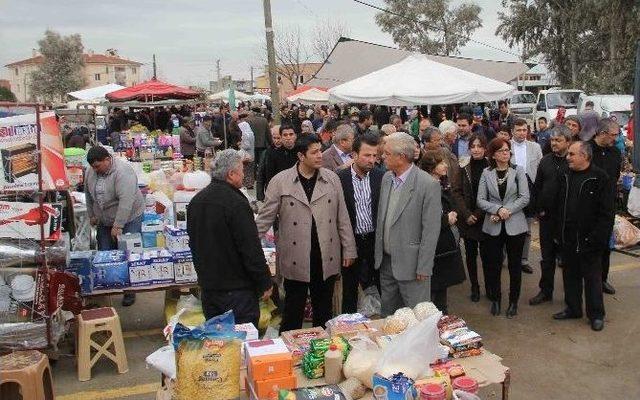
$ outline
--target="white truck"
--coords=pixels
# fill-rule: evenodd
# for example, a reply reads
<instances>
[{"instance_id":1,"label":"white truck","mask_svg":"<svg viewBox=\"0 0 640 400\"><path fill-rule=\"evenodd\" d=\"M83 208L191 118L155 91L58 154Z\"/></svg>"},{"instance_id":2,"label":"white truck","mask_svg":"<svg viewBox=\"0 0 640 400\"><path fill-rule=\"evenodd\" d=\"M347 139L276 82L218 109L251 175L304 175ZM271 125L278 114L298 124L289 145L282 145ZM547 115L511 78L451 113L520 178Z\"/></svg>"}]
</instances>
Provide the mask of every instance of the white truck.
<instances>
[{"instance_id":1,"label":"white truck","mask_svg":"<svg viewBox=\"0 0 640 400\"><path fill-rule=\"evenodd\" d=\"M534 119L533 119L536 106L536 98L534 94L528 91L514 91L509 100L509 107L512 114L519 118L525 119L530 126L533 126Z\"/></svg>"},{"instance_id":2,"label":"white truck","mask_svg":"<svg viewBox=\"0 0 640 400\"><path fill-rule=\"evenodd\" d=\"M565 116L576 115L578 104L580 97L584 95L583 91L576 89L555 89L541 90L538 94L536 108L534 115L534 125L537 131L537 120L541 117L545 117L548 122L556 118L559 108L564 107L566 111Z\"/></svg>"}]
</instances>

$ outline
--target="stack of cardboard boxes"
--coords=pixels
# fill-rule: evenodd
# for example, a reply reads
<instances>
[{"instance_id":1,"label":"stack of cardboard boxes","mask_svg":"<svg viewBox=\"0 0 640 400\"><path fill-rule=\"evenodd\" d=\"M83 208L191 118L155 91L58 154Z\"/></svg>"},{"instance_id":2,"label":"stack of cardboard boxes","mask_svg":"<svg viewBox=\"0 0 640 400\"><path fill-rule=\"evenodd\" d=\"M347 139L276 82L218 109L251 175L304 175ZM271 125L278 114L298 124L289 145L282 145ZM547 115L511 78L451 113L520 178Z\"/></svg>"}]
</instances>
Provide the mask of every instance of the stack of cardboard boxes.
<instances>
[{"instance_id":1,"label":"stack of cardboard boxes","mask_svg":"<svg viewBox=\"0 0 640 400\"><path fill-rule=\"evenodd\" d=\"M247 375L245 385L248 397L252 400L269 399L275 397L280 389L292 389L296 387L297 381L293 371L293 362L292 355L282 339L277 338L245 342L244 346L245 358L247 369Z\"/></svg>"}]
</instances>

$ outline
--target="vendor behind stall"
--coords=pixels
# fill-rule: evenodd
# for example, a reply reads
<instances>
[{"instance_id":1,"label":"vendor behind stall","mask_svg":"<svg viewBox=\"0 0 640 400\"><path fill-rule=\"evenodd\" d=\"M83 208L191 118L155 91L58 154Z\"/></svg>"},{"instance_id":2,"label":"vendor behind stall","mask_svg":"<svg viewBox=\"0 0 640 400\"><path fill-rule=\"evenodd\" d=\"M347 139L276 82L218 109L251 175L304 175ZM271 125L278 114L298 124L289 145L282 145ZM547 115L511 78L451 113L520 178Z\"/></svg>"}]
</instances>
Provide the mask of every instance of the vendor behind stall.
<instances>
[{"instance_id":1,"label":"vendor behind stall","mask_svg":"<svg viewBox=\"0 0 640 400\"><path fill-rule=\"evenodd\" d=\"M240 153L231 148L218 153L213 162L211 183L194 197L188 205L187 213L189 216L187 226L194 265L198 275L198 282L202 290L202 305L206 320L233 309L236 323L253 323L257 328L259 320L259 298L268 299L272 291L271 275L261 245L252 210L245 196L239 190L243 184L243 159Z\"/></svg>"},{"instance_id":2,"label":"vendor behind stall","mask_svg":"<svg viewBox=\"0 0 640 400\"><path fill-rule=\"evenodd\" d=\"M140 233L145 204L142 194L139 189L136 174L132 167L126 162L112 157L103 146L94 146L87 152L87 162L91 167L86 170L85 187L87 210L91 224L97 226L97 242L98 250L110 250L117 249L117 236L124 233ZM126 293L121 304L128 307L135 302L135 293Z\"/></svg>"}]
</instances>

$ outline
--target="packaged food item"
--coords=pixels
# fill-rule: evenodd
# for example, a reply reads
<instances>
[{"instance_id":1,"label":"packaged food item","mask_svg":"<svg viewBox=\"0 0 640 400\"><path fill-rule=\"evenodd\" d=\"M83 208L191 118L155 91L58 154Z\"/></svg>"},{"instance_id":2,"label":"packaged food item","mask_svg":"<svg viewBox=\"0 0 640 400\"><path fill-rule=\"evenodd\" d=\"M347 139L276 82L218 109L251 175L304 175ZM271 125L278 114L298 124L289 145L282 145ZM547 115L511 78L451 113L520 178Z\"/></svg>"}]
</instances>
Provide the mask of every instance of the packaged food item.
<instances>
[{"instance_id":1,"label":"packaged food item","mask_svg":"<svg viewBox=\"0 0 640 400\"><path fill-rule=\"evenodd\" d=\"M399 335L381 335L376 337L375 340L378 345L381 349L383 349L390 343Z\"/></svg>"},{"instance_id":2,"label":"packaged food item","mask_svg":"<svg viewBox=\"0 0 640 400\"><path fill-rule=\"evenodd\" d=\"M439 385L444 388L446 400L452 400L452 389L451 380L447 374L443 374L445 375L437 376L418 380L414 383L417 389L420 393L424 393L420 390L425 386L431 384Z\"/></svg>"},{"instance_id":3,"label":"packaged food item","mask_svg":"<svg viewBox=\"0 0 640 400\"><path fill-rule=\"evenodd\" d=\"M261 380L279 378L290 376L293 374L293 365L291 353L281 338L276 339L270 339L250 341L244 344L245 355L245 359L247 363L247 372L249 380Z\"/></svg>"},{"instance_id":4,"label":"packaged food item","mask_svg":"<svg viewBox=\"0 0 640 400\"><path fill-rule=\"evenodd\" d=\"M251 394L250 398L255 398L255 400L272 399L278 395L279 391L284 389L286 390L295 389L297 385L297 378L293 375L283 377L264 380L251 381L247 379L245 382L245 387Z\"/></svg>"},{"instance_id":5,"label":"packaged food item","mask_svg":"<svg viewBox=\"0 0 640 400\"><path fill-rule=\"evenodd\" d=\"M305 353L302 359L302 371L307 378L312 379L316 379L324 377L324 355L317 354L310 351Z\"/></svg>"},{"instance_id":6,"label":"packaged food item","mask_svg":"<svg viewBox=\"0 0 640 400\"><path fill-rule=\"evenodd\" d=\"M447 399L446 389L444 388L442 384L438 383L429 383L422 386L420 390L420 396L421 400L443 400Z\"/></svg>"},{"instance_id":7,"label":"packaged food item","mask_svg":"<svg viewBox=\"0 0 640 400\"><path fill-rule=\"evenodd\" d=\"M342 362L346 361L350 348L348 343L343 337L335 336L337 337L322 339L311 339L309 350L305 353L302 360L303 372L309 379L316 379L324 376L325 372L324 360L325 354L333 344L342 355Z\"/></svg>"},{"instance_id":8,"label":"packaged food item","mask_svg":"<svg viewBox=\"0 0 640 400\"><path fill-rule=\"evenodd\" d=\"M479 387L478 382L474 378L466 376L462 376L454 379L452 385L453 385L453 389L457 390L461 390L465 392L473 394L477 394Z\"/></svg>"},{"instance_id":9,"label":"packaged food item","mask_svg":"<svg viewBox=\"0 0 640 400\"><path fill-rule=\"evenodd\" d=\"M367 387L360 382L357 378L351 377L342 382L337 385L348 400L357 400L365 396L367 389Z\"/></svg>"},{"instance_id":10,"label":"packaged food item","mask_svg":"<svg viewBox=\"0 0 640 400\"><path fill-rule=\"evenodd\" d=\"M372 378L375 372L375 368L381 355L381 351L375 343L369 338L365 336L357 336L350 339L349 342L352 348L346 361L343 366L343 370L344 374L347 379L354 378L367 387L372 389Z\"/></svg>"},{"instance_id":11,"label":"packaged food item","mask_svg":"<svg viewBox=\"0 0 640 400\"><path fill-rule=\"evenodd\" d=\"M241 347L246 333L234 331L234 319L232 310L206 321L202 326L190 329L178 322L173 332L173 343L176 355L176 395L178 400L191 400L203 398L210 398L212 393L215 393L215 398L220 400L235 399L240 396L240 373Z\"/></svg>"},{"instance_id":12,"label":"packaged food item","mask_svg":"<svg viewBox=\"0 0 640 400\"><path fill-rule=\"evenodd\" d=\"M126 252L118 250L108 251L97 251L94 256L92 268L93 282L93 289L107 289L122 288L130 286L129 272Z\"/></svg>"},{"instance_id":13,"label":"packaged food item","mask_svg":"<svg viewBox=\"0 0 640 400\"><path fill-rule=\"evenodd\" d=\"M292 353L294 360L294 365L298 365L302 360L303 355L309 350L310 342L313 339L329 338L329 336L323 328L319 327L315 327L311 328L306 328L288 331L282 333L281 336Z\"/></svg>"},{"instance_id":14,"label":"packaged food item","mask_svg":"<svg viewBox=\"0 0 640 400\"><path fill-rule=\"evenodd\" d=\"M388 335L398 334L403 332L408 326L408 322L404 319L395 315L393 315L386 318L384 323L383 332Z\"/></svg>"},{"instance_id":15,"label":"packaged food item","mask_svg":"<svg viewBox=\"0 0 640 400\"><path fill-rule=\"evenodd\" d=\"M345 396L338 385L324 385L324 386L301 388L293 390L280 390L278 396L278 400L348 400Z\"/></svg>"},{"instance_id":16,"label":"packaged food item","mask_svg":"<svg viewBox=\"0 0 640 400\"><path fill-rule=\"evenodd\" d=\"M417 396L417 392L415 388L413 379L410 378L401 373L397 373L388 378L378 374L373 375L373 396L375 399L400 400L414 400Z\"/></svg>"},{"instance_id":17,"label":"packaged food item","mask_svg":"<svg viewBox=\"0 0 640 400\"><path fill-rule=\"evenodd\" d=\"M343 355L336 345L332 344L329 348L324 355L324 360L325 382L328 384L337 384L342 381L343 376L342 371Z\"/></svg>"},{"instance_id":18,"label":"packaged food item","mask_svg":"<svg viewBox=\"0 0 640 400\"><path fill-rule=\"evenodd\" d=\"M413 308L414 316L420 321L426 319L432 315L436 315L439 311L435 305L431 302L423 302L418 304Z\"/></svg>"},{"instance_id":19,"label":"packaged food item","mask_svg":"<svg viewBox=\"0 0 640 400\"><path fill-rule=\"evenodd\" d=\"M418 323L419 322L416 318L412 309L408 307L404 307L399 309L394 313L394 316L399 318L406 322L407 326L408 327L412 326Z\"/></svg>"}]
</instances>

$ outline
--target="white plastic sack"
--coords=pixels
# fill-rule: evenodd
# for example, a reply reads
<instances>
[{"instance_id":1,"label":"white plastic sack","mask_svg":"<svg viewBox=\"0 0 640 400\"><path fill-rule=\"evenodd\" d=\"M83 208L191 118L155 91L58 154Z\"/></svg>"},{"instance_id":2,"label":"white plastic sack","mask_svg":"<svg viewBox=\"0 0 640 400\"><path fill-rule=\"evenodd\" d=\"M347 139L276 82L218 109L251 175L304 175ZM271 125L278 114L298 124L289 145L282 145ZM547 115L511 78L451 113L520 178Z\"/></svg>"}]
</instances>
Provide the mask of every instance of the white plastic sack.
<instances>
[{"instance_id":1,"label":"white plastic sack","mask_svg":"<svg viewBox=\"0 0 640 400\"><path fill-rule=\"evenodd\" d=\"M166 376L172 379L176 379L176 374L175 353L173 345L167 345L157 350L148 356L147 355L146 361L147 365L151 366L158 370Z\"/></svg>"},{"instance_id":2,"label":"white plastic sack","mask_svg":"<svg viewBox=\"0 0 640 400\"><path fill-rule=\"evenodd\" d=\"M439 312L407 329L384 348L382 355L379 360L375 371L383 376L388 377L400 372L415 380L426 375L429 364L438 359L440 355L440 351L439 347L440 341L437 324L443 314Z\"/></svg>"},{"instance_id":3,"label":"white plastic sack","mask_svg":"<svg viewBox=\"0 0 640 400\"><path fill-rule=\"evenodd\" d=\"M631 247L635 245L640 242L640 229L623 217L616 215L614 225L613 231L614 241L615 239L614 245L616 249L622 249Z\"/></svg>"},{"instance_id":4,"label":"white plastic sack","mask_svg":"<svg viewBox=\"0 0 640 400\"><path fill-rule=\"evenodd\" d=\"M349 340L351 350L343 367L343 372L346 378L355 378L370 389L372 389L372 378L375 372L375 368L382 353L377 344L367 337L358 335Z\"/></svg>"},{"instance_id":5,"label":"white plastic sack","mask_svg":"<svg viewBox=\"0 0 640 400\"><path fill-rule=\"evenodd\" d=\"M637 218L640 218L640 187L633 186L630 191L628 199L627 207L629 214Z\"/></svg>"},{"instance_id":6,"label":"white plastic sack","mask_svg":"<svg viewBox=\"0 0 640 400\"><path fill-rule=\"evenodd\" d=\"M367 317L381 314L381 298L376 286L372 285L364 289L364 294L360 299L358 305L358 312Z\"/></svg>"}]
</instances>

